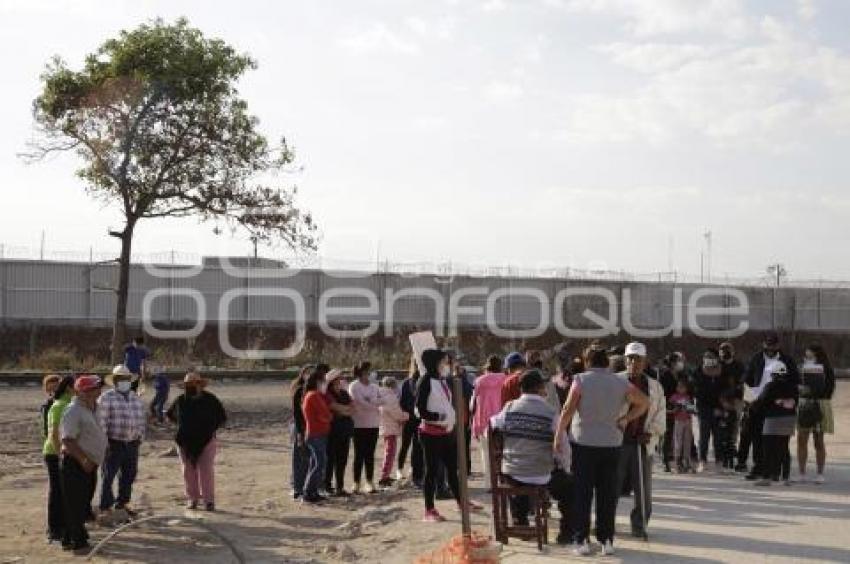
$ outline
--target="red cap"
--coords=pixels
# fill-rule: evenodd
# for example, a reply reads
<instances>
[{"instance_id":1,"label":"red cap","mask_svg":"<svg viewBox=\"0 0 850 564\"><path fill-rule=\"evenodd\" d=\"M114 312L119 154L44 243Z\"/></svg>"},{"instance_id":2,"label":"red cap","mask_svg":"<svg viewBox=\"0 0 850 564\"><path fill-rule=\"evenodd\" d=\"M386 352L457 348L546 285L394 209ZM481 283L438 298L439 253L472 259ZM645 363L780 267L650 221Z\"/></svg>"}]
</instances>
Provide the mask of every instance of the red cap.
<instances>
[{"instance_id":1,"label":"red cap","mask_svg":"<svg viewBox=\"0 0 850 564\"><path fill-rule=\"evenodd\" d=\"M101 384L100 378L96 376L86 375L77 377L74 383L74 390L79 393L93 390L99 388Z\"/></svg>"}]
</instances>

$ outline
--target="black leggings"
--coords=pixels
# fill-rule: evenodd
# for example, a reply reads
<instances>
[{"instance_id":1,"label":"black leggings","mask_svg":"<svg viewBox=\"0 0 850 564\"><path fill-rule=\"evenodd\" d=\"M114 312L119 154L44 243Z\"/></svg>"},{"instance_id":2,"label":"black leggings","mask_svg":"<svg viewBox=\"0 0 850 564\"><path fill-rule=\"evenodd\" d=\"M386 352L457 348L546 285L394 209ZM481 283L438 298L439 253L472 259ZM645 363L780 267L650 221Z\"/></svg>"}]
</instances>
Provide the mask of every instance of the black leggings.
<instances>
[{"instance_id":1,"label":"black leggings","mask_svg":"<svg viewBox=\"0 0 850 564\"><path fill-rule=\"evenodd\" d=\"M409 448L411 453L412 479L416 484L423 480L424 469L423 454L419 439L418 426L418 421L410 421L404 426L401 445L399 450L398 461L398 469L403 471Z\"/></svg>"},{"instance_id":2,"label":"black leggings","mask_svg":"<svg viewBox=\"0 0 850 564\"><path fill-rule=\"evenodd\" d=\"M364 467L367 482L372 482L374 475L374 468L375 452L378 439L379 428L355 428L353 436L355 457L354 461L353 474L354 480L356 484L360 483Z\"/></svg>"},{"instance_id":3,"label":"black leggings","mask_svg":"<svg viewBox=\"0 0 850 564\"><path fill-rule=\"evenodd\" d=\"M425 472L423 488L426 510L434 510L434 498L437 485L437 475L441 464L444 468L447 480L452 493L455 499L460 502L457 466L457 446L453 435L429 435L421 432L420 439L425 460Z\"/></svg>"},{"instance_id":4,"label":"black leggings","mask_svg":"<svg viewBox=\"0 0 850 564\"><path fill-rule=\"evenodd\" d=\"M327 454L328 454L325 479L325 487L326 491L330 491L334 481L337 493L343 491L344 487L344 474L348 461L350 442L351 444L351 429L345 430L333 429L328 437Z\"/></svg>"},{"instance_id":5,"label":"black leggings","mask_svg":"<svg viewBox=\"0 0 850 564\"><path fill-rule=\"evenodd\" d=\"M790 450L789 445L790 439L790 435L763 435L762 439L763 455L763 463L764 467L763 476L766 479L776 480L780 478L787 481L790 477Z\"/></svg>"}]
</instances>

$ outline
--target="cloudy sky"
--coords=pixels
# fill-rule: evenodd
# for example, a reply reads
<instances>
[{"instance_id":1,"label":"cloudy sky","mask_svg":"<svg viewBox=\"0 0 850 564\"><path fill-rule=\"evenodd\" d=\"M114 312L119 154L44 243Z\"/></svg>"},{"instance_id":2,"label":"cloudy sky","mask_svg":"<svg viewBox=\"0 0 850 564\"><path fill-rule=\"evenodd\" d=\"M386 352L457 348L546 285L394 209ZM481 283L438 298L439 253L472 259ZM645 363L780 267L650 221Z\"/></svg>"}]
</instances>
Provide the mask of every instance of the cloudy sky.
<instances>
[{"instance_id":1,"label":"cloudy sky","mask_svg":"<svg viewBox=\"0 0 850 564\"><path fill-rule=\"evenodd\" d=\"M271 138L285 135L294 143L303 172L285 180L299 184L301 205L313 211L322 229L321 254L332 259L368 262L379 256L390 260L597 267L646 272L673 269L698 274L705 231L711 230L713 273L760 276L769 262L782 261L793 277L850 278L847 244L850 239L850 35L850 1L833 0L491 0L251 2L125 2L0 0L0 43L5 82L0 90L0 243L17 252L38 248L43 230L48 252L115 249L105 230L120 224L118 211L91 200L73 174L76 162L72 155L29 166L16 157L33 133L29 107L39 88L38 75L51 55L60 54L74 67L103 40L151 18L187 16L192 24L254 56L260 65L243 80L239 89ZM251 248L245 239L216 237L209 225L151 219L137 230L136 249L140 254L175 250L200 254L243 254Z\"/></svg>"}]
</instances>

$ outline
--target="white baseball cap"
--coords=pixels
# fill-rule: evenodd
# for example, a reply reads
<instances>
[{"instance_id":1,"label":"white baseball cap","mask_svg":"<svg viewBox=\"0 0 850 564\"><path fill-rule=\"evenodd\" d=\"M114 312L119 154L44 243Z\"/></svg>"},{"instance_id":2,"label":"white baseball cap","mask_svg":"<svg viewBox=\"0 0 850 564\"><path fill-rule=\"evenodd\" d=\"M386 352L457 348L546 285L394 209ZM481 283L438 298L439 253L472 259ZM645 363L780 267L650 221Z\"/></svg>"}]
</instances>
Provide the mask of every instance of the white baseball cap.
<instances>
[{"instance_id":1,"label":"white baseball cap","mask_svg":"<svg viewBox=\"0 0 850 564\"><path fill-rule=\"evenodd\" d=\"M631 356L633 355L643 357L647 357L647 352L646 347L643 343L637 342L631 342L626 346L625 351L625 356Z\"/></svg>"}]
</instances>

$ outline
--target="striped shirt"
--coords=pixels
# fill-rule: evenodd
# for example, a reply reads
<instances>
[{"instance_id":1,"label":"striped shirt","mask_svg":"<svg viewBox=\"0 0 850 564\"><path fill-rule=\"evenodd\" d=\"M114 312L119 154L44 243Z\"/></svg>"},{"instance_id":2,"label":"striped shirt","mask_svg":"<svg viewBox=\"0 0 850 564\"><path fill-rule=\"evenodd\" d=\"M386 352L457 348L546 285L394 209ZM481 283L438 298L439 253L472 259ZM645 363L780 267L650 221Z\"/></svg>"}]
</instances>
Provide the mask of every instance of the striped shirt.
<instances>
[{"instance_id":1,"label":"striped shirt","mask_svg":"<svg viewBox=\"0 0 850 564\"><path fill-rule=\"evenodd\" d=\"M146 419L145 407L141 399L132 391L125 395L115 390L109 390L99 398L97 414L100 425L110 440L115 440L128 442L142 439L145 433Z\"/></svg>"}]
</instances>

